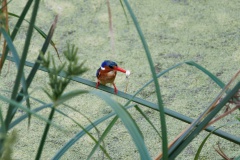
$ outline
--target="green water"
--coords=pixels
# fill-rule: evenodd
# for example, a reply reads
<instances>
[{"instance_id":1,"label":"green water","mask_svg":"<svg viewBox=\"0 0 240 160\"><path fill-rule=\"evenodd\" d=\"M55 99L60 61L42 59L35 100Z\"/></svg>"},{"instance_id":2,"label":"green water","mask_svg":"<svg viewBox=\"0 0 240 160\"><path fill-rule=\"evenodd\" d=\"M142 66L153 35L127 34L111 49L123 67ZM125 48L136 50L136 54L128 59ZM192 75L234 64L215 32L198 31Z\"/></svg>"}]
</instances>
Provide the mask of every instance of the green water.
<instances>
[{"instance_id":1,"label":"green water","mask_svg":"<svg viewBox=\"0 0 240 160\"><path fill-rule=\"evenodd\" d=\"M240 56L240 31L240 21L239 17L240 1L236 0L229 1L223 0L200 0L196 1L184 0L158 0L139 1L135 0L129 2L137 17L149 47L157 72L163 71L177 63L189 60L193 60L205 67L225 83L229 81L239 68ZM37 26L47 33L56 14L60 16L53 39L59 52L61 59L63 60L62 54L67 42L74 44L79 48L79 56L82 60L86 60L85 66L90 69L82 77L95 81L95 73L103 60L108 59L116 61L120 67L131 70L131 74L128 84L128 93L134 93L152 77L141 42L128 13L126 18L119 1L110 1L113 25L114 45L111 45L110 40L108 13L106 2L102 0L88 1L71 0L67 1L61 0L41 1L37 22ZM159 79L165 107L186 115L195 119L221 91L209 78L195 68L185 65L172 71ZM31 128L27 130L27 122L23 123L17 127L18 140L14 148L14 159L33 159L35 155L44 126L43 122L33 118ZM119 120L105 142L106 147L113 159L139 159L139 155L127 131ZM71 138L81 129L72 122L56 114L55 120L65 128L69 130L66 134L56 129L52 128L48 137L42 159L49 159ZM89 95L84 96L70 100L69 104L84 113L93 121L112 111L104 102L97 98ZM161 150L161 141L153 130L137 111L129 109L142 131L151 156L155 157ZM201 159L221 159L214 149L218 141L226 154L230 157L239 155L240 147L217 137L213 136L207 142L203 150ZM85 159L94 144L90 138L85 137L71 148L62 159ZM39 71L29 91L37 90L31 96L50 102L39 87L45 86L47 82L47 74ZM178 159L193 159L197 149L207 133L203 132L179 155ZM166 116L170 143L188 124L183 123ZM33 39L28 60L34 62L44 40L39 34L35 33ZM15 66L11 64L9 73L0 83L1 88L11 90L14 82ZM28 24L26 22L22 28L14 43L21 54ZM155 85L151 85L139 94L139 97L156 103L156 96L153 90ZM9 11L19 15L26 1L11 1ZM68 114L82 124L87 125L88 121L82 116L61 106L60 109ZM159 113L146 108L142 108L159 129ZM124 91L127 83L124 75L119 73L116 82L118 89ZM219 126L235 119L240 113L236 112L214 125ZM93 89L73 82L68 89ZM233 134L239 135L238 127L229 126L223 129ZM56 57L56 61L60 63L54 50L51 46L48 51ZM109 121L98 126L101 132L108 125ZM100 151L95 154L93 160L103 157ZM125 100L110 95L124 105ZM16 19L10 18L10 26L15 25ZM45 111L40 114L47 116L49 112ZM35 107L40 105L36 102L32 102ZM92 134L97 137L97 133L93 130ZM24 72L30 72L27 67Z\"/></svg>"}]
</instances>

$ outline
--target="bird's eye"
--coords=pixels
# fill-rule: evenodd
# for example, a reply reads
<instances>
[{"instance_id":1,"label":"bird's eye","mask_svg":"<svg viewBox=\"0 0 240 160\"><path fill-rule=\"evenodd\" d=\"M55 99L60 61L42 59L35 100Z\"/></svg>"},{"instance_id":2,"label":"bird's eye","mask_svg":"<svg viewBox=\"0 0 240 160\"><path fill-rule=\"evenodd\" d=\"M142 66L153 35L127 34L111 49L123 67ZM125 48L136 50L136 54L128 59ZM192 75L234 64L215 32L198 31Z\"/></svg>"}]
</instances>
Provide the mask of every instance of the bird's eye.
<instances>
[{"instance_id":1,"label":"bird's eye","mask_svg":"<svg viewBox=\"0 0 240 160\"><path fill-rule=\"evenodd\" d=\"M114 67L113 65L109 65L109 66L112 70Z\"/></svg>"}]
</instances>

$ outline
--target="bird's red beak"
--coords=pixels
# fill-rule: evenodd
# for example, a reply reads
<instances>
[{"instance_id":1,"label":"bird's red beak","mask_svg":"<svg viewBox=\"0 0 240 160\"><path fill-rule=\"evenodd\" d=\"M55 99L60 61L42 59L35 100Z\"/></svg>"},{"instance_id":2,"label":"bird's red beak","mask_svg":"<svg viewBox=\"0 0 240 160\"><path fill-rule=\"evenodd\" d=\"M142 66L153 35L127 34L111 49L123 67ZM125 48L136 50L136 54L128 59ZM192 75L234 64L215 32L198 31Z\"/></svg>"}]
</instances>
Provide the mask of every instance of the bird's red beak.
<instances>
[{"instance_id":1,"label":"bird's red beak","mask_svg":"<svg viewBox=\"0 0 240 160\"><path fill-rule=\"evenodd\" d=\"M126 74L126 78L127 77L130 75L130 71L128 70L126 70L117 66L116 67L115 65L114 70L122 72Z\"/></svg>"},{"instance_id":2,"label":"bird's red beak","mask_svg":"<svg viewBox=\"0 0 240 160\"><path fill-rule=\"evenodd\" d=\"M119 71L125 73L126 73L126 70L117 66L113 68L115 69L113 70Z\"/></svg>"}]
</instances>

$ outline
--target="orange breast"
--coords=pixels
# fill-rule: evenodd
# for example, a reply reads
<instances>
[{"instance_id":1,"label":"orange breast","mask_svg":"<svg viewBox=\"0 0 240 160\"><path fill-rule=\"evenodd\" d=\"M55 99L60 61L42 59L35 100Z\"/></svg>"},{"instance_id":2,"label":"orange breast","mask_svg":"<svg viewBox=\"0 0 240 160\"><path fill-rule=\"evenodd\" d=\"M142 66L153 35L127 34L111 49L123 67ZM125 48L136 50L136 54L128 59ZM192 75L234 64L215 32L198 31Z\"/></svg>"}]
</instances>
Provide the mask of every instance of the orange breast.
<instances>
[{"instance_id":1,"label":"orange breast","mask_svg":"<svg viewBox=\"0 0 240 160\"><path fill-rule=\"evenodd\" d=\"M97 77L100 83L104 85L108 83L113 83L115 79L117 72L113 70L111 71L102 71L101 69L99 76Z\"/></svg>"}]
</instances>

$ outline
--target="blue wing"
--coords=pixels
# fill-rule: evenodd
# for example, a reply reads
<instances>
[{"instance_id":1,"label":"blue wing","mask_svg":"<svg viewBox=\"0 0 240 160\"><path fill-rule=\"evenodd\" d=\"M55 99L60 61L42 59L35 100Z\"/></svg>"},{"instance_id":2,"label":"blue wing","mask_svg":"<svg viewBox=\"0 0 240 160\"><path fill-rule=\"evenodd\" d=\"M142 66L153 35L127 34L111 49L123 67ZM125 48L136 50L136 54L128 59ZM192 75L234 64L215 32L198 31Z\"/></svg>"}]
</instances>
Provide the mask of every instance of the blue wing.
<instances>
[{"instance_id":1,"label":"blue wing","mask_svg":"<svg viewBox=\"0 0 240 160\"><path fill-rule=\"evenodd\" d=\"M96 73L96 77L97 77L101 74L100 73L101 68L99 68Z\"/></svg>"}]
</instances>

